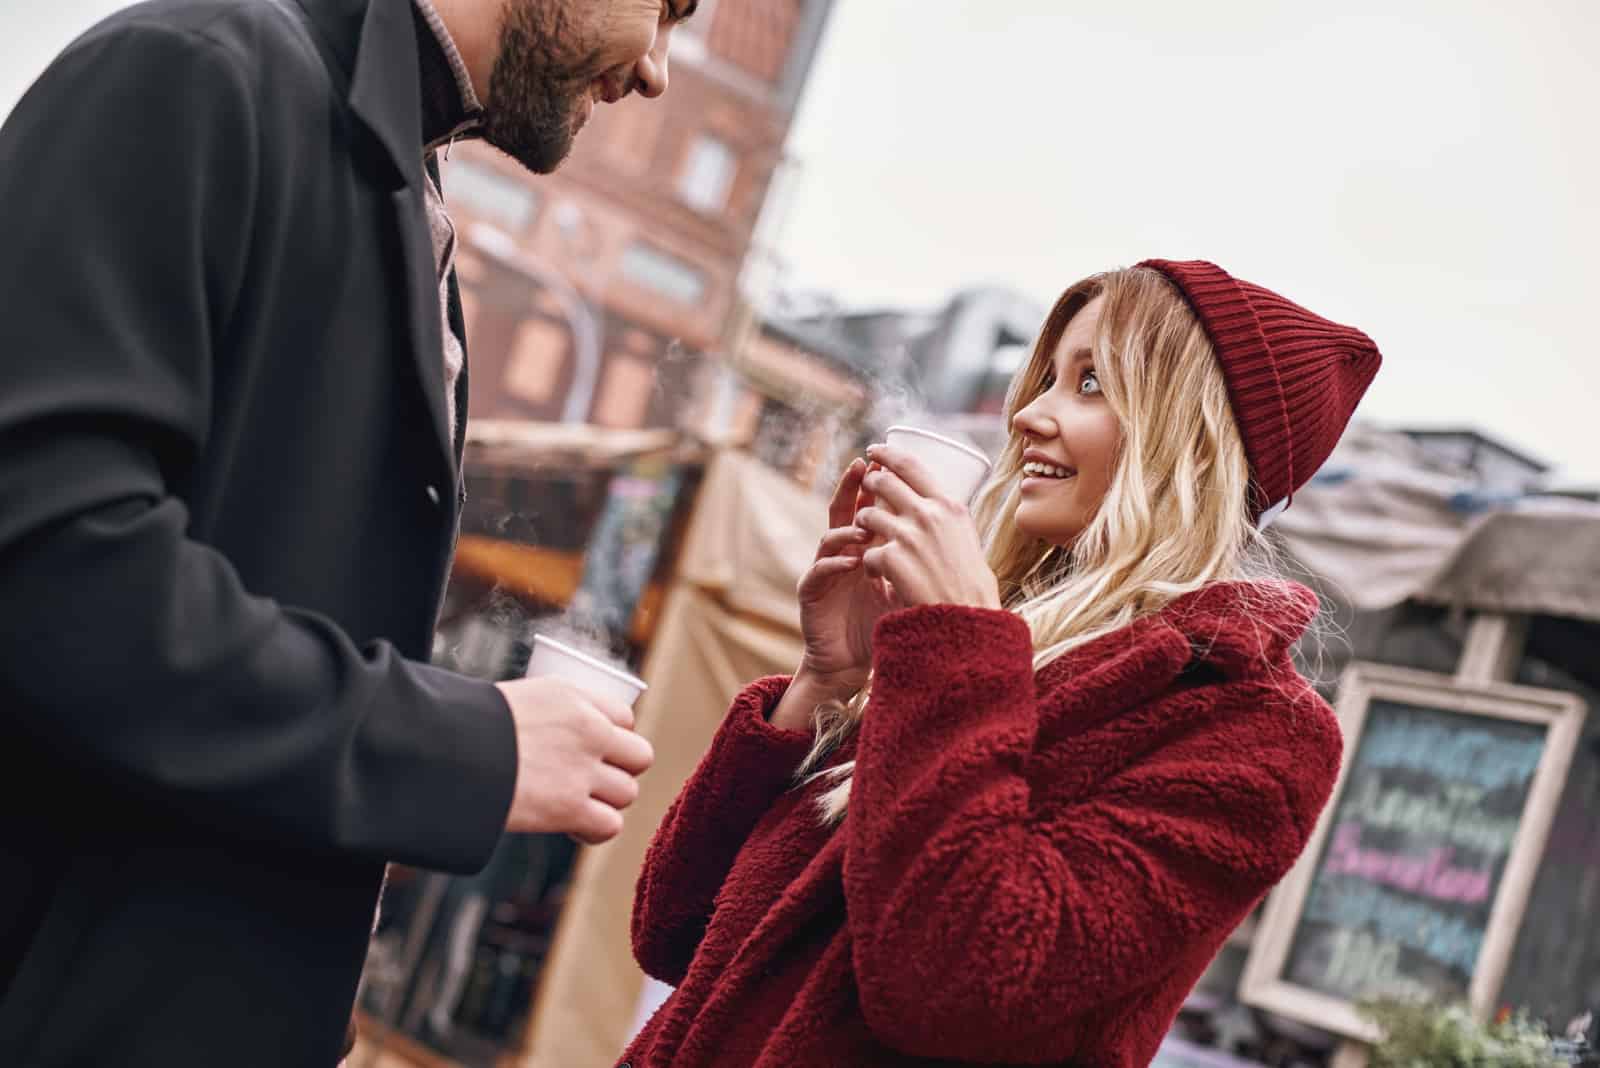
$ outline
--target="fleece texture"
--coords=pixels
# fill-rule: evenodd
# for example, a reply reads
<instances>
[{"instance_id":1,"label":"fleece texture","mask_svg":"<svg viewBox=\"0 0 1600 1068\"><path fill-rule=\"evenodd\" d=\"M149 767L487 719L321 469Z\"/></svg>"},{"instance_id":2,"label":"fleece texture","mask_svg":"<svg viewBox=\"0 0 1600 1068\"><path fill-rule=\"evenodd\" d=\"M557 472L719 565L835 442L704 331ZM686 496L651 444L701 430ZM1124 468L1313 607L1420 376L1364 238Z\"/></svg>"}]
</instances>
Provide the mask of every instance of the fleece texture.
<instances>
[{"instance_id":1,"label":"fleece texture","mask_svg":"<svg viewBox=\"0 0 1600 1068\"><path fill-rule=\"evenodd\" d=\"M1185 997L1225 939L1301 853L1337 777L1342 740L1330 707L1295 673L1287 650L1317 611L1313 593L1293 584L1268 587L1219 584L1178 599L1165 609L1033 671L1029 629L1012 613L944 605L899 610L879 621L874 644L875 689L857 736L832 758L857 760L848 816L836 830L820 827L814 803L827 784L795 780L810 736L776 729L766 720L788 681L763 679L743 691L652 842L637 888L632 930L635 953L645 971L677 988L618 1061L633 1068L796 1068L989 1064L1127 1068L1147 1065Z\"/></svg>"}]
</instances>

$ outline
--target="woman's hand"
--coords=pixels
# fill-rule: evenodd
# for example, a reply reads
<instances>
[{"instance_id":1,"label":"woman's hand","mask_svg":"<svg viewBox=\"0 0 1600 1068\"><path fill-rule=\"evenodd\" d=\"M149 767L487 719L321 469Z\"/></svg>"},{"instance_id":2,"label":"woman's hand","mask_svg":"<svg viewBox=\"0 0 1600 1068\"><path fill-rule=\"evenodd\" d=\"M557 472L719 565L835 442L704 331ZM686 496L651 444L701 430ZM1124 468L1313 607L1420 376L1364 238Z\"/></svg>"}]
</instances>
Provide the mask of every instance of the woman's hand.
<instances>
[{"instance_id":1,"label":"woman's hand","mask_svg":"<svg viewBox=\"0 0 1600 1068\"><path fill-rule=\"evenodd\" d=\"M878 619L895 605L884 582L866 575L861 558L870 541L870 535L852 522L858 508L871 505L873 498L861 492L862 481L867 469L864 461L858 458L844 472L829 504L829 530L821 540L814 562L797 585L804 649L791 691L795 700L785 699L771 717L774 724L791 729L808 729L812 711L822 700L847 698L864 684L870 671L872 630Z\"/></svg>"},{"instance_id":2,"label":"woman's hand","mask_svg":"<svg viewBox=\"0 0 1600 1068\"><path fill-rule=\"evenodd\" d=\"M873 445L867 452L876 467L863 477L863 487L877 502L856 512L855 523L883 540L863 553L863 567L868 577L888 581L897 602L906 605L945 603L997 609L1001 607L997 580L988 566L976 526L965 504L943 497L926 467L910 452L886 445Z\"/></svg>"}]
</instances>

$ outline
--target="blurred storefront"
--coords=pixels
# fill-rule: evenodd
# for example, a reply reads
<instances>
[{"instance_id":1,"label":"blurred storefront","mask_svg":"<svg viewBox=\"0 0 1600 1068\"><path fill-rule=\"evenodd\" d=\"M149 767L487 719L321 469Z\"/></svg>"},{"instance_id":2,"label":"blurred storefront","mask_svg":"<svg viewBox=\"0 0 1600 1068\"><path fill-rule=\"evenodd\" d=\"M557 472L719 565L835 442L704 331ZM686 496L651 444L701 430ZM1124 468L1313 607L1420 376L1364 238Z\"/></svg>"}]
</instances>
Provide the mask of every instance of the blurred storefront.
<instances>
[{"instance_id":1,"label":"blurred storefront","mask_svg":"<svg viewBox=\"0 0 1600 1068\"><path fill-rule=\"evenodd\" d=\"M1301 647L1302 666L1336 702L1339 681L1351 663L1398 667L1442 692L1500 695L1514 701L1524 694L1566 695L1588 713L1553 796L1548 831L1516 915L1508 918L1512 936L1489 1011L1526 1009L1557 1035L1600 1003L1600 932L1589 919L1600 912L1600 559L1600 507L1592 493L1547 491L1543 466L1472 431L1382 432L1358 425L1275 527L1297 577L1319 590L1327 619L1321 635ZM1253 946L1262 938L1260 911L1233 938L1189 999L1178 1030L1188 1041L1274 1065L1359 1064L1356 1047L1301 1017L1270 1011L1239 995ZM1393 959L1374 972L1397 971Z\"/></svg>"},{"instance_id":2,"label":"blurred storefront","mask_svg":"<svg viewBox=\"0 0 1600 1068\"><path fill-rule=\"evenodd\" d=\"M492 681L522 674L533 634L557 624L565 631L578 629L622 664L637 668L660 625L665 580L705 469L702 452L671 431L612 431L588 425L491 422L470 423L466 459L467 502L455 565L435 639L434 662ZM460 879L392 867L360 999L363 1043L354 1064L402 1061L414 1065L488 1066L521 1059L529 1048L532 1007L569 895L579 848L563 835L510 835L478 876Z\"/></svg>"}]
</instances>

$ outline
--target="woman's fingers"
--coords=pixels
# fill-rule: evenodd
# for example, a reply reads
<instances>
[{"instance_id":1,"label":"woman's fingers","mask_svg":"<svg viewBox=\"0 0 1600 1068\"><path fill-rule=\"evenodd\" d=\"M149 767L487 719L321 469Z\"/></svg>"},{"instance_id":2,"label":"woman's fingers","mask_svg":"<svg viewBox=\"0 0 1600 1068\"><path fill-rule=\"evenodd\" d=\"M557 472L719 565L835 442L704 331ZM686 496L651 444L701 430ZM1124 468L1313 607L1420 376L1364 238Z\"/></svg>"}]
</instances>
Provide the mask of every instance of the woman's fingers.
<instances>
[{"instance_id":1,"label":"woman's fingers","mask_svg":"<svg viewBox=\"0 0 1600 1068\"><path fill-rule=\"evenodd\" d=\"M855 504L852 515L875 504L876 500L872 493L863 488L858 488ZM880 469L878 465L864 461L861 481L864 482L865 476L870 474L874 471Z\"/></svg>"},{"instance_id":2,"label":"woman's fingers","mask_svg":"<svg viewBox=\"0 0 1600 1068\"><path fill-rule=\"evenodd\" d=\"M862 564L867 574L873 578L894 582L896 565L901 550L891 544L873 546L862 556Z\"/></svg>"},{"instance_id":3,"label":"woman's fingers","mask_svg":"<svg viewBox=\"0 0 1600 1068\"><path fill-rule=\"evenodd\" d=\"M856 550L850 555L842 555L825 557L814 562L798 583L797 592L803 602L824 597L829 591L832 580L857 568L860 564L860 550Z\"/></svg>"},{"instance_id":4,"label":"woman's fingers","mask_svg":"<svg viewBox=\"0 0 1600 1068\"><path fill-rule=\"evenodd\" d=\"M851 461L841 476L830 501L829 510L829 524L831 528L846 527L851 521L859 495L861 480L866 472L866 462L859 457Z\"/></svg>"},{"instance_id":5,"label":"woman's fingers","mask_svg":"<svg viewBox=\"0 0 1600 1068\"><path fill-rule=\"evenodd\" d=\"M907 532L906 521L886 508L874 506L857 512L856 525L886 541L904 537Z\"/></svg>"},{"instance_id":6,"label":"woman's fingers","mask_svg":"<svg viewBox=\"0 0 1600 1068\"><path fill-rule=\"evenodd\" d=\"M817 561L812 568L812 574L818 577L827 577L845 573L855 569L861 562L861 554L849 556L836 556Z\"/></svg>"},{"instance_id":7,"label":"woman's fingers","mask_svg":"<svg viewBox=\"0 0 1600 1068\"><path fill-rule=\"evenodd\" d=\"M874 444L867 449L868 458L871 462L891 471L919 496L927 498L938 498L940 494L937 484L927 466L917 457L906 450L885 444Z\"/></svg>"},{"instance_id":8,"label":"woman's fingers","mask_svg":"<svg viewBox=\"0 0 1600 1068\"><path fill-rule=\"evenodd\" d=\"M853 524L839 527L827 532L821 540L815 559L819 560L849 552L853 546L864 545L870 538L870 534Z\"/></svg>"},{"instance_id":9,"label":"woman's fingers","mask_svg":"<svg viewBox=\"0 0 1600 1068\"><path fill-rule=\"evenodd\" d=\"M878 468L866 476L864 483L877 498L895 513L904 516L911 516L923 498L918 494L898 475L892 470L887 468Z\"/></svg>"}]
</instances>

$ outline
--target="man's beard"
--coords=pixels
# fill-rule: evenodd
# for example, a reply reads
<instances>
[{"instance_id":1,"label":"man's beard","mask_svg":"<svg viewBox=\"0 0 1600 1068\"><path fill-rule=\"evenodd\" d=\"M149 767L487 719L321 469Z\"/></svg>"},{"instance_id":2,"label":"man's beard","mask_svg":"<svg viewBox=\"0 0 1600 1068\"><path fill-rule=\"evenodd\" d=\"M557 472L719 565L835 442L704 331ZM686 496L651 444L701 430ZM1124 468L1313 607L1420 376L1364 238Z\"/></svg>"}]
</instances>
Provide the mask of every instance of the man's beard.
<instances>
[{"instance_id":1,"label":"man's beard","mask_svg":"<svg viewBox=\"0 0 1600 1068\"><path fill-rule=\"evenodd\" d=\"M530 171L543 174L553 171L568 156L577 133L579 105L590 81L581 75L581 64L561 57L557 49L563 30L559 13L548 13L542 20L535 8L546 11L559 5L540 4L535 0L514 0L508 7L500 36L500 50L491 72L489 97L485 104L483 139L514 158Z\"/></svg>"}]
</instances>

